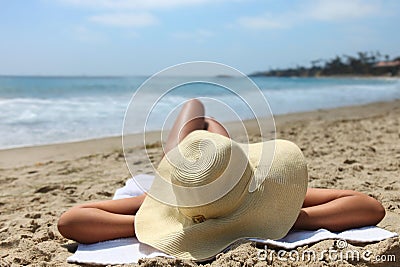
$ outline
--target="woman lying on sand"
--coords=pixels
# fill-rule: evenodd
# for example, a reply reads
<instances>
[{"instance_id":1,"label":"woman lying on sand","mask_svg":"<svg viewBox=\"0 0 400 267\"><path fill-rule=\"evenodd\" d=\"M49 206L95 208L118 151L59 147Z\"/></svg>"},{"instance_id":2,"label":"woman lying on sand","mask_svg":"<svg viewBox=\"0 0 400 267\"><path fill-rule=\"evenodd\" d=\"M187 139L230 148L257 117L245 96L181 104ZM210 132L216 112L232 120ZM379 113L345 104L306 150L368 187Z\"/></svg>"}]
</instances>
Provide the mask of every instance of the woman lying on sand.
<instances>
[{"instance_id":1,"label":"woman lying on sand","mask_svg":"<svg viewBox=\"0 0 400 267\"><path fill-rule=\"evenodd\" d=\"M338 231L377 224L382 220L385 214L384 208L377 200L362 193L350 190L308 188L302 202L301 210L295 214L294 221L290 224L292 229L314 230L324 228L333 231ZM58 224L58 229L63 236L81 243L91 243L118 238L135 236L135 222L136 214L146 198L145 194L140 196L124 199L103 201L75 206L64 213L60 218ZM204 105L198 100L192 99L185 104L177 118L166 142L165 154L173 149L192 132L196 130L206 130L229 138L227 131L216 120L204 117ZM264 217L277 215L265 214Z\"/></svg>"}]
</instances>

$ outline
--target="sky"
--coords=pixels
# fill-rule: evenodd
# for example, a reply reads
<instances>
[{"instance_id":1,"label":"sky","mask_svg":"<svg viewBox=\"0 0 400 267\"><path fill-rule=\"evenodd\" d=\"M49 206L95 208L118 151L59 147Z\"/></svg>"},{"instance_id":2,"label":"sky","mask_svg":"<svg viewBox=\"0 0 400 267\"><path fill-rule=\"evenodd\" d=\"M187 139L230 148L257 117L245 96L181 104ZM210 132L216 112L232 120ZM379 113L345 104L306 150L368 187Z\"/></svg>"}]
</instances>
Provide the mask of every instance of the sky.
<instances>
[{"instance_id":1,"label":"sky","mask_svg":"<svg viewBox=\"0 0 400 267\"><path fill-rule=\"evenodd\" d=\"M400 36L397 29L400 24L400 1L394 0L207 0L0 0L0 75L150 75L170 66L189 61L214 61L231 66L246 74L276 68L294 67L298 65L309 65L312 60L333 58L337 55L355 55L359 51L379 51L392 57L400 56Z\"/></svg>"}]
</instances>

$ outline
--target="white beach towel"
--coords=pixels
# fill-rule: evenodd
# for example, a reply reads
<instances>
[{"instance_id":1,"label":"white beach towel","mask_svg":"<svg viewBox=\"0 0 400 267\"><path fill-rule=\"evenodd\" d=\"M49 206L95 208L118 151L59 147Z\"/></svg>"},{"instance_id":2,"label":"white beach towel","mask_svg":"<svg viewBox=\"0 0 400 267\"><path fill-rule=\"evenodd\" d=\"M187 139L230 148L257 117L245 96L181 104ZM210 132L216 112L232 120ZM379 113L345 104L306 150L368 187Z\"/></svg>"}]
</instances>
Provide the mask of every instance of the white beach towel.
<instances>
[{"instance_id":1,"label":"white beach towel","mask_svg":"<svg viewBox=\"0 0 400 267\"><path fill-rule=\"evenodd\" d=\"M80 243L76 252L66 260L71 263L113 264L137 263L139 259L160 256L170 257L169 256L147 245L140 243L137 239L132 237L113 240L86 245ZM325 229L320 229L316 231L290 231L287 236L279 240L249 239L259 243L286 249L292 249L297 247L327 239L336 239L362 243L380 241L389 238L397 236L397 234L374 226L348 230L338 233L333 233ZM141 174L134 177L142 182L139 182L144 189L139 188L134 179L128 179L125 186L117 190L113 199L118 199L135 196L143 194L144 190L148 190L152 183L154 176Z\"/></svg>"}]
</instances>

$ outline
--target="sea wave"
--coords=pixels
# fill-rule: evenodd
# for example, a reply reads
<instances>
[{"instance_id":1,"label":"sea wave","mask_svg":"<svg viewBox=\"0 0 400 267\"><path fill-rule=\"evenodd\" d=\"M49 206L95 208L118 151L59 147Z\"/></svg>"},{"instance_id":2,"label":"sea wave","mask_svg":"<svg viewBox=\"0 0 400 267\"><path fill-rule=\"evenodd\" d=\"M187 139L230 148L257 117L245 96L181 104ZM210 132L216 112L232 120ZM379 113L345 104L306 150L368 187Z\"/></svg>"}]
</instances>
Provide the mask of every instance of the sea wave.
<instances>
[{"instance_id":1,"label":"sea wave","mask_svg":"<svg viewBox=\"0 0 400 267\"><path fill-rule=\"evenodd\" d=\"M8 78L6 86L0 81L0 148L43 144L118 135L122 133L124 116L132 95L137 91L144 79L88 79L56 79L36 78L33 83L28 79L19 80L15 76L12 81ZM273 114L279 114L369 103L379 101L388 101L400 98L400 79L357 79L343 78L339 79L325 78L321 79L309 78L262 78L258 77L253 79L267 99ZM257 105L266 105L259 93L236 79L212 79L216 84L198 83L178 87L162 97L160 92L165 91L164 84L161 80L154 87L148 88L140 99L131 103L139 111L132 119L137 121L137 127L131 130L139 133L144 130L157 130L163 128L167 116L171 121L183 102L189 98L203 96L208 116L212 116L221 121L241 120L255 118L252 109L258 109ZM238 89L239 95L233 93L217 83L235 85ZM141 112L154 104L152 114ZM249 107L244 99L256 99ZM153 101L160 96L159 102ZM143 122L148 123L144 127Z\"/></svg>"}]
</instances>

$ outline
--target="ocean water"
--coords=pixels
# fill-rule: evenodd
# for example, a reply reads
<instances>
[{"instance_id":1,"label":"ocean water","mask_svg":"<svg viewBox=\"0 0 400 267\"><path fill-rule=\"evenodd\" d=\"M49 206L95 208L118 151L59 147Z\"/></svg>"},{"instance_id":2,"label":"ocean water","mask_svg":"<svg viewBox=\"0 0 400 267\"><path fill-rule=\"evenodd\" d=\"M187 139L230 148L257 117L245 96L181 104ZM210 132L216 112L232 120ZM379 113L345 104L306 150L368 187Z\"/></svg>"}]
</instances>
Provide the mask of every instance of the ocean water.
<instances>
[{"instance_id":1,"label":"ocean water","mask_svg":"<svg viewBox=\"0 0 400 267\"><path fill-rule=\"evenodd\" d=\"M122 135L125 114L129 104L134 105L135 114L128 114L127 118L137 120L130 132L161 129L166 117L173 110L177 111L183 101L192 97L205 97L207 115L215 117L221 121L228 121L254 118L250 107L245 105L243 99L255 99L254 105L266 104L248 84L233 77L209 77L205 79L194 77L193 81L209 81L207 82L195 82L176 87L167 94L163 94L166 86L179 83L179 77L164 77L153 83L151 87L141 87L148 77L0 77L0 149L82 140L110 136ZM280 114L368 103L373 102L400 99L400 79L322 78L285 78L255 77L251 79L268 101L272 114ZM231 85L240 88L235 94L228 90ZM149 106L153 107L150 115L140 110L147 110ZM140 98L130 98L141 89ZM167 119L172 121L172 115Z\"/></svg>"}]
</instances>

